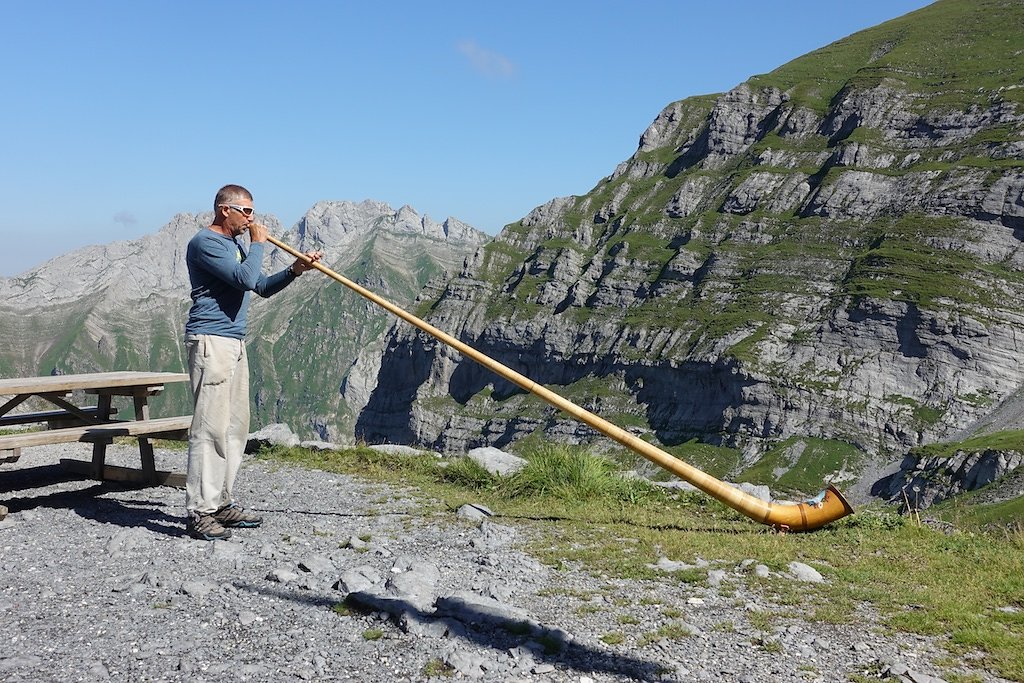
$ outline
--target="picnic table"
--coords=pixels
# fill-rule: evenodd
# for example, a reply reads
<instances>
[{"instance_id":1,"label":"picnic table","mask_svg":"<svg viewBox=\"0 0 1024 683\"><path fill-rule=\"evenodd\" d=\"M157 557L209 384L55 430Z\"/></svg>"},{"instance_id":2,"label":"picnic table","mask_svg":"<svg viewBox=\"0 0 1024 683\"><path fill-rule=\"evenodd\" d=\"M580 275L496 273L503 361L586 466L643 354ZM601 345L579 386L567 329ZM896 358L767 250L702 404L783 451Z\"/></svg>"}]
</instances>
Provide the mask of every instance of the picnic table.
<instances>
[{"instance_id":1,"label":"picnic table","mask_svg":"<svg viewBox=\"0 0 1024 683\"><path fill-rule=\"evenodd\" d=\"M88 441L93 444L92 462L61 458L61 464L76 472L95 479L183 486L183 474L156 471L151 438L186 440L192 416L150 418L149 398L162 393L166 384L189 381L186 373L136 371L108 372L16 378L0 378L0 397L13 396L0 406L0 429L16 425L46 423L47 429L35 431L20 431L0 435L0 463L17 461L21 448L41 445ZM116 437L132 437L137 439L140 451L141 469L107 466L105 462L106 448ZM116 396L131 397L135 414L133 420L118 420L112 399ZM14 409L34 396L56 406L54 410L11 413ZM73 392L81 392L96 399L81 402L91 405L78 405L72 402Z\"/></svg>"}]
</instances>

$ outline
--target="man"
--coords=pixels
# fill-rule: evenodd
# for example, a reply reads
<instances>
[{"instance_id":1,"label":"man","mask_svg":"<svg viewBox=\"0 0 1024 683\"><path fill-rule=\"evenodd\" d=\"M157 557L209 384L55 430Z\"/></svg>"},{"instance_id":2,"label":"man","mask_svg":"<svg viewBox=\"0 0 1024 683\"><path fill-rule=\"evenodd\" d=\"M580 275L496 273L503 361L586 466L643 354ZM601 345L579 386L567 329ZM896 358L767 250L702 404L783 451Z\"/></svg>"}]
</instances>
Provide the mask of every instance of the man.
<instances>
[{"instance_id":1,"label":"man","mask_svg":"<svg viewBox=\"0 0 1024 683\"><path fill-rule=\"evenodd\" d=\"M193 302L185 329L185 341L194 405L189 441L186 486L187 534L203 540L229 539L232 527L257 527L263 518L241 507L233 499L232 490L248 437L250 412L249 375L245 343L250 290L265 298L282 290L313 265L299 258L288 268L268 277L262 274L262 264L268 232L265 226L255 221L252 193L238 185L226 185L219 190L214 202L215 218L210 226L199 231L188 243L186 258ZM312 262L320 260L322 253L315 251L305 253ZM248 230L250 243L247 251L239 237Z\"/></svg>"}]
</instances>

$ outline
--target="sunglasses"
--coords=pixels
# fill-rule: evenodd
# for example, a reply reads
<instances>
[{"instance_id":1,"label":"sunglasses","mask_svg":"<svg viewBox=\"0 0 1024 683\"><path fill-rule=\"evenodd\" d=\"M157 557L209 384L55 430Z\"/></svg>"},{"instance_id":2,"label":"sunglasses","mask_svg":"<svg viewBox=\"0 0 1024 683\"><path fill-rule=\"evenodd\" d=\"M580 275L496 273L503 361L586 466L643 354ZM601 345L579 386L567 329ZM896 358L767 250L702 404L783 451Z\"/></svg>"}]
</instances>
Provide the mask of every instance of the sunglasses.
<instances>
[{"instance_id":1,"label":"sunglasses","mask_svg":"<svg viewBox=\"0 0 1024 683\"><path fill-rule=\"evenodd\" d=\"M245 207L233 204L222 204L219 206L225 206L229 208L237 211L241 213L246 217L251 216L254 212L254 207Z\"/></svg>"}]
</instances>

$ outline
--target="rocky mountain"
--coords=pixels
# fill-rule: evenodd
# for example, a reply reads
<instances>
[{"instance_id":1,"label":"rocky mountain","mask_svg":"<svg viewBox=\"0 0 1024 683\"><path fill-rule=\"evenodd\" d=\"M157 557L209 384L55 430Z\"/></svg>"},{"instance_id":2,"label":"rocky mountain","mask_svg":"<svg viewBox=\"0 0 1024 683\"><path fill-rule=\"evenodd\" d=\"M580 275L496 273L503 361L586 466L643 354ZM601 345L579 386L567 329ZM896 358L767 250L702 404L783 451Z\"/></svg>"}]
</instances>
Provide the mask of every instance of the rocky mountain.
<instances>
[{"instance_id":1,"label":"rocky mountain","mask_svg":"<svg viewBox=\"0 0 1024 683\"><path fill-rule=\"evenodd\" d=\"M97 371L116 368L182 371L186 365L181 337L190 302L184 254L189 238L213 218L208 214L179 214L158 232L139 239L80 249L56 258L15 278L0 278L0 374L6 376ZM383 311L319 273L309 273L270 300L254 299L251 311L249 349L255 399L254 423L285 421L301 434L345 441L361 399L374 385L373 367L379 360L379 342L391 321ZM489 237L452 217L440 224L406 206L396 211L382 202L319 202L287 233L273 216L260 217L277 237L301 250L322 249L328 266L404 307L412 304L418 291L431 279L462 268L463 260ZM171 387L154 410L167 413L191 409L187 387ZM281 269L294 259L274 249L264 266L269 272Z\"/></svg>"},{"instance_id":2,"label":"rocky mountain","mask_svg":"<svg viewBox=\"0 0 1024 683\"><path fill-rule=\"evenodd\" d=\"M888 499L903 502L912 509L924 509L934 504L966 492L973 491L995 484L986 490L987 495L999 501L1024 495L1024 470L1019 469L1024 462L1024 454L1013 450L983 449L968 449L958 450L955 454L929 457L918 457L908 456L899 473L879 481L876 493Z\"/></svg>"},{"instance_id":3,"label":"rocky mountain","mask_svg":"<svg viewBox=\"0 0 1024 683\"><path fill-rule=\"evenodd\" d=\"M285 422L301 434L341 443L352 442L354 420L374 389L385 333L396 320L392 315L320 273L312 273L260 305L254 305L249 347L255 407L254 419L258 423ZM402 308L413 307L418 293L432 280L444 280L461 269L466 258L490 237L452 217L440 224L406 206L396 211L384 203L368 201L357 204L346 202L319 202L282 240L302 250L324 249L329 267ZM294 259L276 249L270 260L272 270L283 268Z\"/></svg>"},{"instance_id":4,"label":"rocky mountain","mask_svg":"<svg viewBox=\"0 0 1024 683\"><path fill-rule=\"evenodd\" d=\"M480 249L455 278L423 294L429 322L568 398L720 475L739 477L752 470L800 490L802 475L864 476L867 461L895 461L911 447L969 433L1023 387L1024 318L1024 4L1014 0L940 1L926 8L840 40L720 94L688 98L668 105L640 137L638 150L585 195L557 198L539 207ZM542 438L593 441L593 432L406 325L390 334L376 385L355 427L363 438L454 449ZM989 430L1021 425L986 423Z\"/></svg>"}]
</instances>

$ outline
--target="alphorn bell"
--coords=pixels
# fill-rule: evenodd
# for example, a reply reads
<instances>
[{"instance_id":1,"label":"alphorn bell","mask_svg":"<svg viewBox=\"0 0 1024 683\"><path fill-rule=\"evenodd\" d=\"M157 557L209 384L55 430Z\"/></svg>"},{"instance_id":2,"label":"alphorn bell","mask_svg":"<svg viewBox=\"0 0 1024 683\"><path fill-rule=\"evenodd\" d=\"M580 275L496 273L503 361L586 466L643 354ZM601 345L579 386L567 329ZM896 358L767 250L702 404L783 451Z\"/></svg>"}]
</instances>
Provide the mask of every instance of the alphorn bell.
<instances>
[{"instance_id":1,"label":"alphorn bell","mask_svg":"<svg viewBox=\"0 0 1024 683\"><path fill-rule=\"evenodd\" d=\"M832 484L810 500L794 504L777 504L764 501L723 482L692 466L577 405L477 350L429 324L318 262L313 262L299 251L270 236L267 240L280 249L305 262L352 290L525 390L533 394L670 472L726 505L756 521L784 531L811 531L854 512L853 508Z\"/></svg>"}]
</instances>

